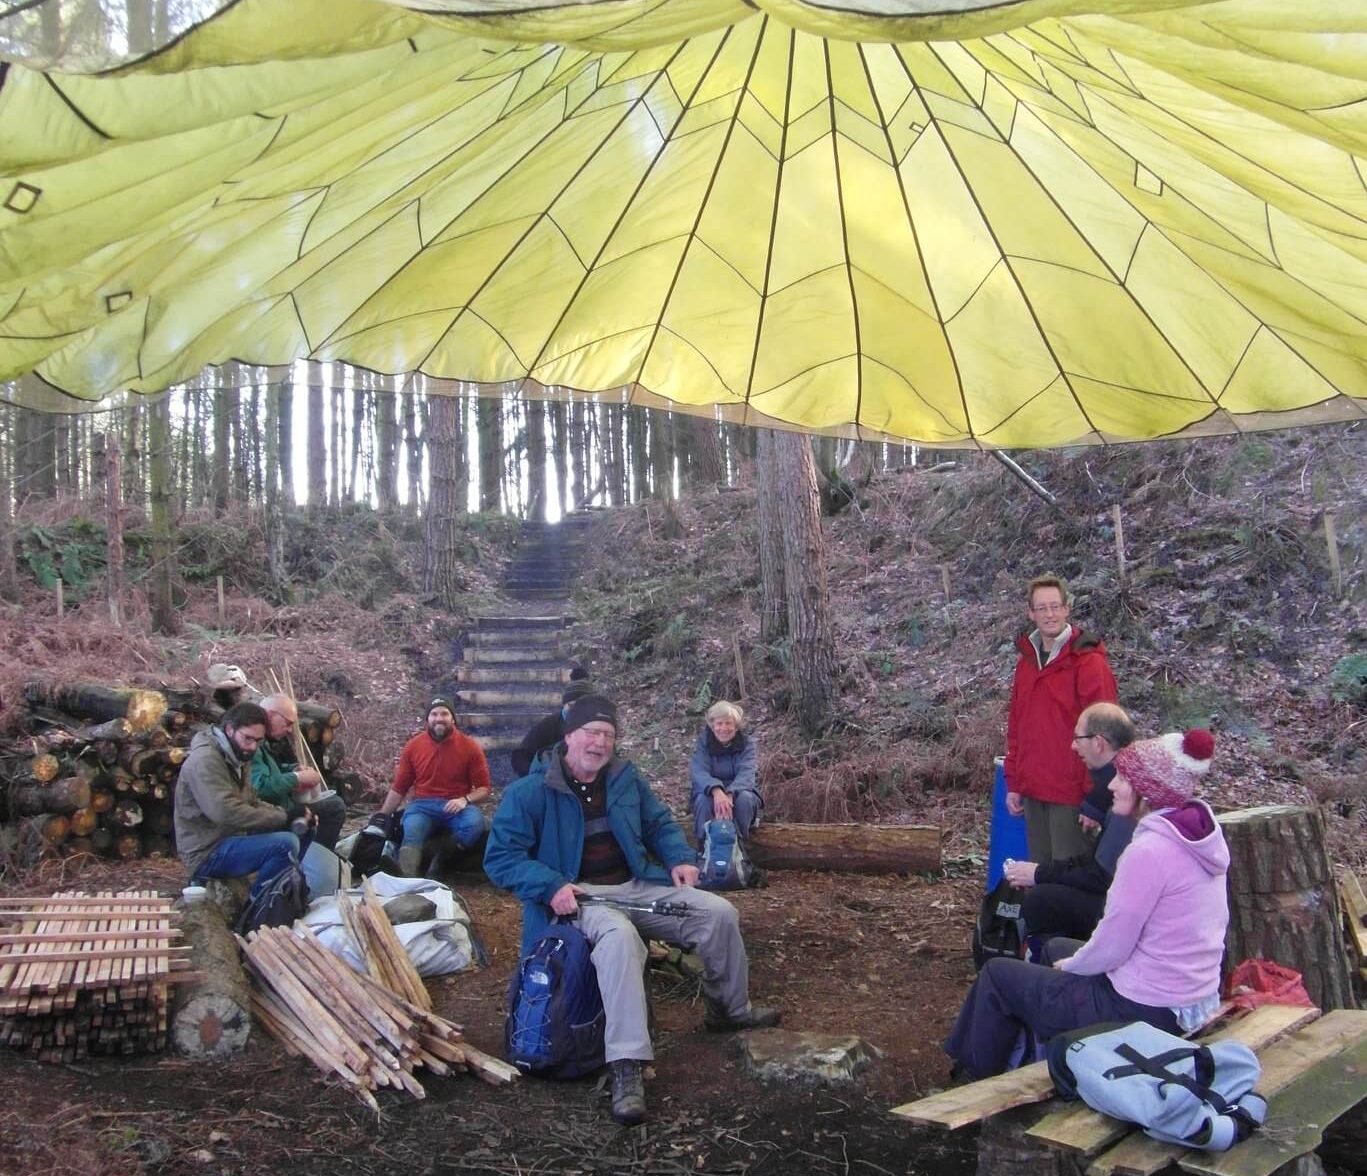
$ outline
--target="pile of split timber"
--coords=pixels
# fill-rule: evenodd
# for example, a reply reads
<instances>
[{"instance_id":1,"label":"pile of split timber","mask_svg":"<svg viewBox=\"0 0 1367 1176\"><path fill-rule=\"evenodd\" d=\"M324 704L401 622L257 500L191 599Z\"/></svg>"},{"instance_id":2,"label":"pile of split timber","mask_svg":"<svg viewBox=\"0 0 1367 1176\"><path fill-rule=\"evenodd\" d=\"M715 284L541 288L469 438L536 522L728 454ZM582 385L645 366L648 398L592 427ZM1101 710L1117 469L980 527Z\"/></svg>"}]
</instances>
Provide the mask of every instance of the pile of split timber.
<instances>
[{"instance_id":1,"label":"pile of split timber","mask_svg":"<svg viewBox=\"0 0 1367 1176\"><path fill-rule=\"evenodd\" d=\"M197 690L125 688L80 682L55 685L32 684L26 688L26 735L0 746L0 820L10 829L10 842L25 865L50 852L81 852L122 859L173 855L173 802L176 779L192 738L203 725L219 720L223 710ZM324 771L339 761L341 750L334 737L343 717L335 708L300 702L300 727Z\"/></svg>"},{"instance_id":2,"label":"pile of split timber","mask_svg":"<svg viewBox=\"0 0 1367 1176\"><path fill-rule=\"evenodd\" d=\"M306 1058L323 1072L338 1075L371 1109L380 1110L373 1092L386 1086L400 1089L420 1100L426 1093L413 1074L420 1066L440 1075L463 1068L494 1085L508 1084L518 1077L517 1069L463 1042L458 1026L432 1013L430 997L393 931L376 896L368 889L362 902L354 909L342 898L347 925L366 959L366 974L359 973L325 948L305 925L261 929L240 943L253 981L252 1010L258 1021L291 1052Z\"/></svg>"},{"instance_id":3,"label":"pile of split timber","mask_svg":"<svg viewBox=\"0 0 1367 1176\"><path fill-rule=\"evenodd\" d=\"M168 986L194 978L187 970L170 901L153 892L101 893L68 892L46 897L0 899L0 1043L23 1050L42 1061L73 1061L87 1055L159 1052L166 1046Z\"/></svg>"}]
</instances>

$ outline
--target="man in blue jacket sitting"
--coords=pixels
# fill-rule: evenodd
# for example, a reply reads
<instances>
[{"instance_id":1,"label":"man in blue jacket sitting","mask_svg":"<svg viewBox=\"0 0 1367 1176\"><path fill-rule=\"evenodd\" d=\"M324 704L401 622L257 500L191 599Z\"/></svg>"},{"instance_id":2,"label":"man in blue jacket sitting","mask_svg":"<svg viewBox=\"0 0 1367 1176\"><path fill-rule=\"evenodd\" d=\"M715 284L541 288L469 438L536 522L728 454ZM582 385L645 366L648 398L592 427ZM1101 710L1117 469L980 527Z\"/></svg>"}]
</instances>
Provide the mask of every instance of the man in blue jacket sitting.
<instances>
[{"instance_id":1,"label":"man in blue jacket sitting","mask_svg":"<svg viewBox=\"0 0 1367 1176\"><path fill-rule=\"evenodd\" d=\"M652 1059L645 988L646 937L674 942L698 953L704 965L705 1026L712 1031L735 1031L777 1025L779 1011L751 1006L748 990L748 963L735 908L722 897L694 888L698 878L693 852L673 818L632 763L613 756L619 718L612 700L592 693L572 702L565 713L563 741L532 765L531 773L508 787L493 820L485 856L485 869L493 883L518 895L523 907L522 955L526 955L556 916L574 917L593 946L592 956L606 1014L605 1055L612 1074L612 1116L624 1125L640 1122L646 1115L642 1063ZM680 916L578 904L581 893L611 896L644 905L660 900L685 903L690 913Z\"/></svg>"}]
</instances>

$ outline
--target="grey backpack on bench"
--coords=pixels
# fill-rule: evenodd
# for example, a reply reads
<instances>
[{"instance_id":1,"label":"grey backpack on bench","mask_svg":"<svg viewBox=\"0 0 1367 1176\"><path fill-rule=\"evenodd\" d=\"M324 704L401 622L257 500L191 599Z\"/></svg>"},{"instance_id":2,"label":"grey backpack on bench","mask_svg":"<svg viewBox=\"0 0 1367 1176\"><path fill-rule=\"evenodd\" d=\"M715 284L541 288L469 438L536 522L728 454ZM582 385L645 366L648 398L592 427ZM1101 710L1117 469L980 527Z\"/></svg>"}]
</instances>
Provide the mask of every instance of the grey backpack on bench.
<instances>
[{"instance_id":1,"label":"grey backpack on bench","mask_svg":"<svg viewBox=\"0 0 1367 1176\"><path fill-rule=\"evenodd\" d=\"M1081 1099L1094 1109L1144 1128L1147 1134L1160 1141L1210 1151L1224 1151L1253 1132L1266 1120L1267 1101L1252 1090L1260 1076L1260 1065L1254 1052L1240 1042L1222 1041L1203 1044L1189 1041L1140 1022L1128 1024L1102 1024L1058 1035L1048 1043L1048 1065L1057 1090L1066 1099Z\"/></svg>"}]
</instances>

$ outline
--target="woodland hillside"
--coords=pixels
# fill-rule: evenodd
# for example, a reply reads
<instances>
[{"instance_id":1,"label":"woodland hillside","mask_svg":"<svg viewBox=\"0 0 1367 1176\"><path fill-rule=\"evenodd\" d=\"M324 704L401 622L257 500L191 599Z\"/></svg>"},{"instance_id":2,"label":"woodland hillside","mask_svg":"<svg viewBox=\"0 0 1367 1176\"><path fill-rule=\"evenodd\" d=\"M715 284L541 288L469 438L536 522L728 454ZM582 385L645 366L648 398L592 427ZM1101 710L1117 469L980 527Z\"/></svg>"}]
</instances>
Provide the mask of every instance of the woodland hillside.
<instances>
[{"instance_id":1,"label":"woodland hillside","mask_svg":"<svg viewBox=\"0 0 1367 1176\"><path fill-rule=\"evenodd\" d=\"M1106 639L1125 703L1148 731L1209 723L1221 738L1212 790L1223 804L1306 799L1330 806L1336 856L1363 860L1367 650L1364 633L1367 450L1359 428L1333 427L1184 444L1019 454L1021 464L1056 500L1051 506L991 456L879 449L880 470L861 453L824 484L826 557L839 663L835 721L823 736L804 737L788 713L787 645L759 643L754 468L742 442L728 450L729 484L685 482L680 498L648 498L598 513L576 586L574 653L625 705L627 746L667 788L680 787L690 743L710 700L742 695L759 735L771 818L944 823L946 857L970 867L985 842L983 821L994 756L1003 750L1004 709L1025 580L1046 569L1067 576L1076 596L1073 619ZM348 765L381 787L425 694L441 684L466 618L498 604L497 586L518 534L516 519L500 513L462 514L456 536L460 589L454 610L442 610L423 587L425 526L406 505L379 511L356 501L282 514L290 604L273 597L265 518L255 501L186 507L176 526L178 636L154 634L146 601L152 546L143 514L128 512L125 628L112 628L104 609L105 525L88 495L30 497L13 527L22 602L5 610L0 723L15 722L18 688L27 677L92 674L115 680L176 681L224 659L242 665L254 682L288 657L298 689L343 707ZM1333 521L1341 573L1336 592L1325 535L1325 515ZM1118 576L1114 507L1123 525L1127 576ZM65 581L64 618L57 619L53 583ZM225 582L221 624L215 584Z\"/></svg>"}]
</instances>

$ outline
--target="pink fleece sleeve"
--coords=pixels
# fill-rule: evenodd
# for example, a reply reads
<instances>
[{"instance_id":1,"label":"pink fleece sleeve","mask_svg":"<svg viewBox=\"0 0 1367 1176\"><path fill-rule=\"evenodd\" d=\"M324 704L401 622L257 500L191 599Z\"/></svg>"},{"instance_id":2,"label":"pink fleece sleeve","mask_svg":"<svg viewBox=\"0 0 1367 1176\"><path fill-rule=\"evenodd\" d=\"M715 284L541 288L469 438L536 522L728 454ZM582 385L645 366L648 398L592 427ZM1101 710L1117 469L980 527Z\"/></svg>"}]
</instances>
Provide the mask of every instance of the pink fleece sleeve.
<instances>
[{"instance_id":1,"label":"pink fleece sleeve","mask_svg":"<svg viewBox=\"0 0 1367 1176\"><path fill-rule=\"evenodd\" d=\"M1161 895L1162 887L1161 863L1150 855L1142 843L1132 842L1121 855L1107 898L1102 919L1088 942L1074 955L1061 963L1062 970L1083 975L1095 975L1109 973L1129 959L1133 953L1144 927Z\"/></svg>"}]
</instances>

